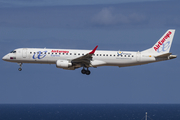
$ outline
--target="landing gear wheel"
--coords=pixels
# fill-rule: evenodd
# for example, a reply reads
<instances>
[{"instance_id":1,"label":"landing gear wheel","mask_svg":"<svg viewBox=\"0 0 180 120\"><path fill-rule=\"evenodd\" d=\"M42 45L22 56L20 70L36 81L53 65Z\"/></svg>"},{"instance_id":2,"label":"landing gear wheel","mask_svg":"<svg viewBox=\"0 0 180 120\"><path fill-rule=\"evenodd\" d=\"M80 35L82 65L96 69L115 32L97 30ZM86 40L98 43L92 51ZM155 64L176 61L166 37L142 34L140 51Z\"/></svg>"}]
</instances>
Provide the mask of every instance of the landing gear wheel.
<instances>
[{"instance_id":1,"label":"landing gear wheel","mask_svg":"<svg viewBox=\"0 0 180 120\"><path fill-rule=\"evenodd\" d=\"M21 67L17 69L20 71L22 71L22 63L18 63L18 65Z\"/></svg>"},{"instance_id":2,"label":"landing gear wheel","mask_svg":"<svg viewBox=\"0 0 180 120\"><path fill-rule=\"evenodd\" d=\"M22 68L18 68L19 71L22 71Z\"/></svg>"},{"instance_id":3,"label":"landing gear wheel","mask_svg":"<svg viewBox=\"0 0 180 120\"><path fill-rule=\"evenodd\" d=\"M90 75L91 72L88 70L86 71L86 75Z\"/></svg>"},{"instance_id":4,"label":"landing gear wheel","mask_svg":"<svg viewBox=\"0 0 180 120\"><path fill-rule=\"evenodd\" d=\"M82 74L90 75L91 72L89 71L88 67L84 66L83 65L83 69L81 71ZM86 67L87 69L88 70L85 69Z\"/></svg>"},{"instance_id":5,"label":"landing gear wheel","mask_svg":"<svg viewBox=\"0 0 180 120\"><path fill-rule=\"evenodd\" d=\"M86 74L86 70L84 69L82 69L81 72L82 74Z\"/></svg>"}]
</instances>

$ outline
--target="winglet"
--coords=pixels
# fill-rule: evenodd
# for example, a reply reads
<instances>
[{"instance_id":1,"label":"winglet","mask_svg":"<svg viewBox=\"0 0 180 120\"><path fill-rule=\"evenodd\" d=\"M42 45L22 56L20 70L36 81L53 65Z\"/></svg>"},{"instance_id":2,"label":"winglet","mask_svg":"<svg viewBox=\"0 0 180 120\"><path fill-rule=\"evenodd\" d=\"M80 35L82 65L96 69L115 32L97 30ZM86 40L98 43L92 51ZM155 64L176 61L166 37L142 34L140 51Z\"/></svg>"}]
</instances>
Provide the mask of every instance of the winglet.
<instances>
[{"instance_id":1,"label":"winglet","mask_svg":"<svg viewBox=\"0 0 180 120\"><path fill-rule=\"evenodd\" d=\"M98 46L98 45L89 53L90 54L94 54L94 53L96 50Z\"/></svg>"}]
</instances>

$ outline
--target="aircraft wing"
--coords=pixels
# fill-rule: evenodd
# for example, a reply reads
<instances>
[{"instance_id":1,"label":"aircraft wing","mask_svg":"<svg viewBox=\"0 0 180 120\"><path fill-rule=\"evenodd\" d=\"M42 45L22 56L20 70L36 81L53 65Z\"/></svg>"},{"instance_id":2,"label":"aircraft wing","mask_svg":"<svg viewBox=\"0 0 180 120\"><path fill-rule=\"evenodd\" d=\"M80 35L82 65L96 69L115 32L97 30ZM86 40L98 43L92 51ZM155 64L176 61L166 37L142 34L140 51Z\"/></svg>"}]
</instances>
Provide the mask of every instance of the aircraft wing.
<instances>
[{"instance_id":1,"label":"aircraft wing","mask_svg":"<svg viewBox=\"0 0 180 120\"><path fill-rule=\"evenodd\" d=\"M92 56L95 52L98 46L96 46L93 50L85 55L72 60L70 61L74 64L80 64L86 66L84 67L89 67L90 63L91 59L92 61Z\"/></svg>"}]
</instances>

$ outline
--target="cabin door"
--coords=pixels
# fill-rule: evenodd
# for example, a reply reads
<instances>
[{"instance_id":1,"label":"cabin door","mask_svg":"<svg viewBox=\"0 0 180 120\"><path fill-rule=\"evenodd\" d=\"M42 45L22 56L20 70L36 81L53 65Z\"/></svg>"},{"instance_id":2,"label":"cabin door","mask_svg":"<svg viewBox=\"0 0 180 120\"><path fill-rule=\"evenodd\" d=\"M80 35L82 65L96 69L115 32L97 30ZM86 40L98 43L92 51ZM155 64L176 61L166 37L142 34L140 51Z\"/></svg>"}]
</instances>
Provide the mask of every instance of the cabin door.
<instances>
[{"instance_id":1,"label":"cabin door","mask_svg":"<svg viewBox=\"0 0 180 120\"><path fill-rule=\"evenodd\" d=\"M23 48L22 53L22 57L25 58L27 57L27 49L25 48Z\"/></svg>"}]
</instances>

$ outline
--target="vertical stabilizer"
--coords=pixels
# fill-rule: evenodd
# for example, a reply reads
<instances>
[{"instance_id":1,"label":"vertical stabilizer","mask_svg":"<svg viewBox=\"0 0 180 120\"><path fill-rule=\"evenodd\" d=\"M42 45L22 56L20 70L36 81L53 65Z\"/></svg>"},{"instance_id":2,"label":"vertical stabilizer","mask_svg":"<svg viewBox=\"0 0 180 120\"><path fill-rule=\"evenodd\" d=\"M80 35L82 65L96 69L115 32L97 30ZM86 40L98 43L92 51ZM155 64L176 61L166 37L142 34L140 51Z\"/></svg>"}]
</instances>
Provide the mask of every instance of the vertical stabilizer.
<instances>
[{"instance_id":1,"label":"vertical stabilizer","mask_svg":"<svg viewBox=\"0 0 180 120\"><path fill-rule=\"evenodd\" d=\"M167 53L169 53L173 39L175 31L175 29L169 29L156 43L152 48L142 51L142 53L149 53L159 55Z\"/></svg>"}]
</instances>

